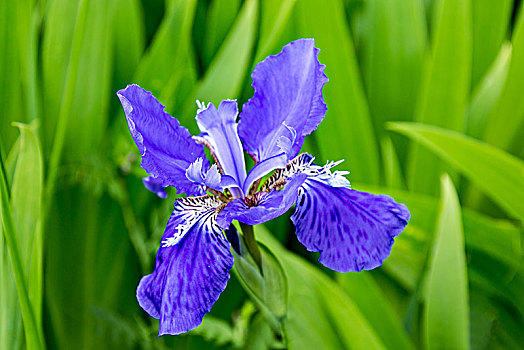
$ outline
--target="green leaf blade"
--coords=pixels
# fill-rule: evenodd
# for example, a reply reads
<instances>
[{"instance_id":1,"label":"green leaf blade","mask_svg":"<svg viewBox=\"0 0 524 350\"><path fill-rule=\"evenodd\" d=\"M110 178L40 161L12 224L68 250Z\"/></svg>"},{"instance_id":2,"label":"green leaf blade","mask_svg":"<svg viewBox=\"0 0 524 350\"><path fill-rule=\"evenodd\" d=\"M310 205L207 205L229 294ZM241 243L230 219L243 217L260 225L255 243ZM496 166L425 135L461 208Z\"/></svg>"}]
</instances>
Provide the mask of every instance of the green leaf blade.
<instances>
[{"instance_id":1,"label":"green leaf blade","mask_svg":"<svg viewBox=\"0 0 524 350\"><path fill-rule=\"evenodd\" d=\"M43 165L42 154L35 124L28 125L17 123L20 133L20 150L13 180L11 199L11 205L13 217L17 230L21 251L29 294L37 322L41 323L43 287L43 248L42 213L43 191Z\"/></svg>"},{"instance_id":2,"label":"green leaf blade","mask_svg":"<svg viewBox=\"0 0 524 350\"><path fill-rule=\"evenodd\" d=\"M507 78L511 56L511 44L504 44L501 48L497 58L486 74L473 91L471 100L468 111L467 122L467 134L480 140L484 134L487 121L501 95L503 89Z\"/></svg>"},{"instance_id":3,"label":"green leaf blade","mask_svg":"<svg viewBox=\"0 0 524 350\"><path fill-rule=\"evenodd\" d=\"M484 140L490 144L513 153L522 155L523 150L522 147L521 137L524 126L524 100L521 93L524 89L524 55L524 7L520 6L518 17L515 26L512 39L512 55L506 82L500 97L492 112L488 118L485 130Z\"/></svg>"},{"instance_id":4,"label":"green leaf blade","mask_svg":"<svg viewBox=\"0 0 524 350\"><path fill-rule=\"evenodd\" d=\"M472 86L476 86L496 57L505 38L508 30L513 1L509 0L502 0L494 2L490 0L476 0L471 2L472 10L473 51L472 70Z\"/></svg>"},{"instance_id":5,"label":"green leaf blade","mask_svg":"<svg viewBox=\"0 0 524 350\"><path fill-rule=\"evenodd\" d=\"M413 345L406 333L399 318L395 313L391 304L380 289L370 273L365 272L355 273L337 274L337 280L341 286L362 312L364 316L373 327L385 346L390 349L414 349Z\"/></svg>"},{"instance_id":6,"label":"green leaf blade","mask_svg":"<svg viewBox=\"0 0 524 350\"><path fill-rule=\"evenodd\" d=\"M326 64L325 72L330 80L324 87L322 92L328 107L326 117L320 125L317 132L310 136L309 143L315 138L321 154L315 154L320 160L345 159L351 164L352 179L373 184L379 183L380 173L377 141L373 128L355 54L354 46L344 14L344 7L341 0L330 0L321 2L314 0L299 1L295 6L300 37L310 37L315 38L316 47L320 48L319 59L322 64Z\"/></svg>"},{"instance_id":7,"label":"green leaf blade","mask_svg":"<svg viewBox=\"0 0 524 350\"><path fill-rule=\"evenodd\" d=\"M250 61L255 41L257 30L257 21L259 10L259 2L256 0L248 0L244 4L233 26L206 73L196 93L196 98L202 101L209 101L217 103L224 99L231 99L239 96L246 73L250 66ZM194 99L187 102L191 105L191 115L193 115L195 107Z\"/></svg>"},{"instance_id":8,"label":"green leaf blade","mask_svg":"<svg viewBox=\"0 0 524 350\"><path fill-rule=\"evenodd\" d=\"M0 169L0 212L3 228L3 233L9 253L17 290L21 311L22 317L24 324L25 336L27 347L31 349L44 349L45 345L42 330L38 326L34 311L29 296L27 284L24 277L27 276L22 263L20 245L18 241L17 233L9 201L6 179L3 166Z\"/></svg>"},{"instance_id":9,"label":"green leaf blade","mask_svg":"<svg viewBox=\"0 0 524 350\"><path fill-rule=\"evenodd\" d=\"M460 206L456 192L449 176L445 175L442 179L442 196L436 234L434 240L429 266L427 285L427 306L425 316L426 329L427 333L426 344L428 349L469 349L469 302L465 250Z\"/></svg>"},{"instance_id":10,"label":"green leaf blade","mask_svg":"<svg viewBox=\"0 0 524 350\"><path fill-rule=\"evenodd\" d=\"M271 54L271 50L276 47L277 42L281 41L283 32L290 19L296 0L287 0L283 1L279 0L264 0L261 4L261 21L259 39L258 45L255 58L255 63L257 63L264 59L267 55Z\"/></svg>"},{"instance_id":11,"label":"green leaf blade","mask_svg":"<svg viewBox=\"0 0 524 350\"><path fill-rule=\"evenodd\" d=\"M427 45L426 22L422 3L418 0L374 0L365 4L361 20L366 24L366 30L363 34L360 54L363 58L363 74L371 113L377 132L383 134L383 123L389 120L413 120L415 101L414 97L418 93ZM409 21L400 21L399 18L409 18Z\"/></svg>"},{"instance_id":12,"label":"green leaf blade","mask_svg":"<svg viewBox=\"0 0 524 350\"><path fill-rule=\"evenodd\" d=\"M432 47L426 71L424 76L415 119L418 122L435 125L458 131L463 129L464 120L470 87L471 41L471 18L470 0L440 0L435 3L435 11L433 19ZM441 161L426 150L415 144L412 149L410 161L408 168L408 187L415 191L430 194L435 194L438 187L439 175L444 169Z\"/></svg>"},{"instance_id":13,"label":"green leaf blade","mask_svg":"<svg viewBox=\"0 0 524 350\"><path fill-rule=\"evenodd\" d=\"M455 168L461 172L493 199L510 214L521 220L524 220L524 162L496 148L456 132L427 125L412 123L389 123L391 129L404 134L420 143L449 163Z\"/></svg>"},{"instance_id":14,"label":"green leaf blade","mask_svg":"<svg viewBox=\"0 0 524 350\"><path fill-rule=\"evenodd\" d=\"M221 42L222 43L235 20L241 4L240 0L214 0L209 7L205 25L205 35L202 50L202 58L205 66L209 65L218 50Z\"/></svg>"}]
</instances>

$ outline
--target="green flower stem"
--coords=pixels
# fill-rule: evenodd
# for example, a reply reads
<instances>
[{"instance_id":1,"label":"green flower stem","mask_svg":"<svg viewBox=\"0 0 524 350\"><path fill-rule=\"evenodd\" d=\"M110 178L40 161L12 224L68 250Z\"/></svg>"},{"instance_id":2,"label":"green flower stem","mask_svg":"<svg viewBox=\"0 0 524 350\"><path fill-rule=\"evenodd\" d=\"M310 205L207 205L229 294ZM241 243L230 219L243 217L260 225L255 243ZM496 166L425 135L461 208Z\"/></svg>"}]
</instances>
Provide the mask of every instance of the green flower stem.
<instances>
[{"instance_id":1,"label":"green flower stem","mask_svg":"<svg viewBox=\"0 0 524 350\"><path fill-rule=\"evenodd\" d=\"M257 243L255 239L254 234L253 226L244 224L245 223L239 223L243 233L244 240L249 252L253 258L255 262L259 268L260 272L263 274L261 254Z\"/></svg>"}]
</instances>

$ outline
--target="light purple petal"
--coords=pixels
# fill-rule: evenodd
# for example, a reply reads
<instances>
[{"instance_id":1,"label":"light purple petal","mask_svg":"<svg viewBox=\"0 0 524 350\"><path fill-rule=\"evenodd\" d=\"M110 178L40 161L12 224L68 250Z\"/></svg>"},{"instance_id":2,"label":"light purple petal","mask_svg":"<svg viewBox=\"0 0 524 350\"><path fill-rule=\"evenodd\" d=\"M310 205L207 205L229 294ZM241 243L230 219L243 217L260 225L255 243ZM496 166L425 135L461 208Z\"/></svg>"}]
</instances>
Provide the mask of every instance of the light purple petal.
<instances>
[{"instance_id":1,"label":"light purple petal","mask_svg":"<svg viewBox=\"0 0 524 350\"><path fill-rule=\"evenodd\" d=\"M280 54L270 56L258 64L252 74L254 95L243 107L239 124L239 134L243 142L244 149L259 161L269 158L282 152L278 144L281 137L289 134L288 126L296 130L296 136L288 158L293 158L298 154L306 136L315 130L322 120L327 110L322 94L322 87L328 80L324 73L325 66L320 64L318 60L319 49L315 48L313 39L300 39L285 46Z\"/></svg>"},{"instance_id":2,"label":"light purple petal","mask_svg":"<svg viewBox=\"0 0 524 350\"><path fill-rule=\"evenodd\" d=\"M353 190L343 187L333 187L322 181L308 178L300 188L295 212L291 218L296 227L296 232L299 240L309 251L320 252L319 261L325 266L338 272L359 271L363 269L369 270L378 267L390 253L395 237L402 232L410 218L410 213L404 204L396 203L391 197L384 195L377 195Z\"/></svg>"},{"instance_id":3,"label":"light purple petal","mask_svg":"<svg viewBox=\"0 0 524 350\"><path fill-rule=\"evenodd\" d=\"M167 193L165 192L165 188L166 187L162 186L162 181L153 177L154 176L147 176L149 177L144 177L142 180L145 187L150 191L154 193L160 198L167 198Z\"/></svg>"},{"instance_id":4,"label":"light purple petal","mask_svg":"<svg viewBox=\"0 0 524 350\"><path fill-rule=\"evenodd\" d=\"M230 188L237 187L240 191L240 188L234 178L228 175L221 175L220 183L223 188Z\"/></svg>"},{"instance_id":5,"label":"light purple petal","mask_svg":"<svg viewBox=\"0 0 524 350\"><path fill-rule=\"evenodd\" d=\"M261 162L257 163L249 173L246 178L243 189L244 193L248 193L251 186L253 182L264 176L270 172L276 169L285 168L287 164L288 157L285 153L281 153L277 155L266 159Z\"/></svg>"},{"instance_id":6,"label":"light purple petal","mask_svg":"<svg viewBox=\"0 0 524 350\"><path fill-rule=\"evenodd\" d=\"M235 179L228 175L220 175L216 164L213 164L206 172L203 168L203 162L202 158L199 158L189 166L189 167L186 171L186 177L190 180L197 183L201 184L203 186L211 188L217 191L222 192L226 188L230 188L234 187L240 189Z\"/></svg>"},{"instance_id":7,"label":"light purple petal","mask_svg":"<svg viewBox=\"0 0 524 350\"><path fill-rule=\"evenodd\" d=\"M229 249L229 243L224 237L221 230L214 221L216 206L220 203L208 196L192 198L179 198L175 204L175 209L168 222L163 238L163 246L158 249L155 269L153 273L142 278L137 290L137 298L141 307L153 317L160 319L159 335L168 334L178 334L186 332L199 326L205 314L211 310L212 306L224 289L230 276L229 271L233 265L233 257ZM178 241L173 245L167 244L178 236ZM185 231L181 235L179 231Z\"/></svg>"},{"instance_id":8,"label":"light purple petal","mask_svg":"<svg viewBox=\"0 0 524 350\"><path fill-rule=\"evenodd\" d=\"M205 184L205 173L203 167L203 158L198 158L196 161L192 162L186 170L186 177L190 180L194 182L199 183L203 185Z\"/></svg>"},{"instance_id":9,"label":"light purple petal","mask_svg":"<svg viewBox=\"0 0 524 350\"><path fill-rule=\"evenodd\" d=\"M217 215L217 224L226 230L234 219L249 225L255 225L263 223L273 219L285 213L295 202L297 198L298 190L306 178L306 174L296 174L288 179L283 189L279 190L273 189L269 192L258 192L250 198L240 198L230 201L224 209Z\"/></svg>"},{"instance_id":10,"label":"light purple petal","mask_svg":"<svg viewBox=\"0 0 524 350\"><path fill-rule=\"evenodd\" d=\"M169 186L175 186L179 193L186 193L190 195L201 195L206 191L202 186L187 179L185 172L191 163L200 157L205 159L207 169L208 164L205 158L203 147L195 142L186 128L180 126L179 122L164 111L164 107L154 98L150 92L146 91L137 85L130 85L125 89L121 90L117 93L125 112L130 131L142 157L141 166L150 174L159 179L164 187Z\"/></svg>"},{"instance_id":11,"label":"light purple petal","mask_svg":"<svg viewBox=\"0 0 524 350\"><path fill-rule=\"evenodd\" d=\"M283 124L284 126L288 132L288 135L281 135L277 141L277 145L281 150L283 152L288 156L288 159L291 159L293 156L292 151L293 153L293 147L295 143L296 137L296 131L294 128L287 126L284 122Z\"/></svg>"},{"instance_id":12,"label":"light purple petal","mask_svg":"<svg viewBox=\"0 0 524 350\"><path fill-rule=\"evenodd\" d=\"M238 112L236 101L230 100L221 101L218 110L211 102L206 108L199 110L196 119L199 127L203 134L202 136L212 145L215 154L220 164L226 175L232 176L237 182L240 188L244 182L246 175L244 156L241 143L238 136L236 119ZM241 193L235 195L239 197Z\"/></svg>"},{"instance_id":13,"label":"light purple petal","mask_svg":"<svg viewBox=\"0 0 524 350\"><path fill-rule=\"evenodd\" d=\"M213 164L206 174L205 181L206 186L207 186L216 190L220 192L223 191L222 181L221 180L221 176L219 172L216 164Z\"/></svg>"}]
</instances>

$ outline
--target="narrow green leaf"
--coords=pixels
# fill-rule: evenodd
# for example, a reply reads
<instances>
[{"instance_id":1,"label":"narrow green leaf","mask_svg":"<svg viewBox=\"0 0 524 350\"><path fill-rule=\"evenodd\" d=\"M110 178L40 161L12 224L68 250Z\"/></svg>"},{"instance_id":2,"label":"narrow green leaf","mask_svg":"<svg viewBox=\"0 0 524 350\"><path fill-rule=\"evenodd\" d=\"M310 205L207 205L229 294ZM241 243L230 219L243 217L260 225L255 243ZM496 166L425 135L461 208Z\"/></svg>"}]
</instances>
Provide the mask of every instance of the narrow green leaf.
<instances>
[{"instance_id":1,"label":"narrow green leaf","mask_svg":"<svg viewBox=\"0 0 524 350\"><path fill-rule=\"evenodd\" d=\"M77 84L78 72L78 67L82 52L83 42L86 32L87 12L89 8L89 0L80 0L77 15L77 21L74 28L73 42L71 48L70 58L67 66L66 81L63 89L59 87L62 82L53 77L55 85L46 86L44 90L50 89L59 94L63 91L60 106L56 111L58 119L44 120L44 124L57 123L56 129L49 161L45 198L46 202L45 209L50 208L49 203L54 194L58 169L61 159L70 117L73 111L73 104L75 96L80 96L75 93ZM58 1L53 3L60 8L60 4ZM46 133L50 138L52 133ZM48 116L53 117L48 114L44 113ZM52 48L47 49L52 51Z\"/></svg>"},{"instance_id":2,"label":"narrow green leaf","mask_svg":"<svg viewBox=\"0 0 524 350\"><path fill-rule=\"evenodd\" d=\"M366 30L362 33L360 56L362 57L363 73L371 114L377 133L384 134L383 123L390 120L413 120L416 97L418 93L427 45L426 21L423 6L420 0L372 0L365 3L360 20L365 23ZM410 18L404 22L398 18Z\"/></svg>"},{"instance_id":3,"label":"narrow green leaf","mask_svg":"<svg viewBox=\"0 0 524 350\"><path fill-rule=\"evenodd\" d=\"M17 347L20 345L15 345L16 333L13 329L18 326L19 320L14 319L18 313L14 310L16 303L16 289L14 285L8 278L8 274L12 270L9 263L7 248L4 243L3 225L0 225L0 282L2 286L2 293L0 293L0 348L12 348Z\"/></svg>"},{"instance_id":4,"label":"narrow green leaf","mask_svg":"<svg viewBox=\"0 0 524 350\"><path fill-rule=\"evenodd\" d=\"M496 148L455 132L427 125L411 123L390 123L391 129L404 134L420 143L449 163L455 168L461 172L471 181L481 189L510 214L521 220L524 220L524 162Z\"/></svg>"},{"instance_id":5,"label":"narrow green leaf","mask_svg":"<svg viewBox=\"0 0 524 350\"><path fill-rule=\"evenodd\" d=\"M22 0L16 2L17 35L20 65L21 80L23 88L26 114L30 120L40 117L39 92L38 90L37 77L38 38L40 29L41 18L41 14L37 5L36 7L33 0Z\"/></svg>"},{"instance_id":6,"label":"narrow green leaf","mask_svg":"<svg viewBox=\"0 0 524 350\"><path fill-rule=\"evenodd\" d=\"M205 68L209 65L234 22L241 4L240 0L215 0L210 3L205 20L205 32L204 41L202 44L202 58Z\"/></svg>"},{"instance_id":7,"label":"narrow green leaf","mask_svg":"<svg viewBox=\"0 0 524 350\"><path fill-rule=\"evenodd\" d=\"M60 159L76 160L88 154L98 146L103 136L102 132L107 122L107 110L111 97L109 93L112 81L111 68L113 53L111 46L112 40L113 18L115 6L106 0L92 0L68 1L58 0L50 3L45 29L42 53L43 57L44 99L44 150L48 150L53 142L49 173L53 178ZM64 146L67 152L61 152ZM49 188L54 189L52 184Z\"/></svg>"},{"instance_id":8,"label":"narrow green leaf","mask_svg":"<svg viewBox=\"0 0 524 350\"><path fill-rule=\"evenodd\" d=\"M0 295L0 349L20 348L23 341L22 333L23 329L22 321L18 299L16 285L9 256L8 247L6 246L3 231L3 225L0 224L0 284L2 288ZM11 184L19 152L20 138L18 138L13 145L5 162L3 161L4 157L4 152L0 143L0 166L2 170L0 174L4 174L7 185ZM0 211L0 223L2 220L2 214ZM11 195L9 190L8 196Z\"/></svg>"},{"instance_id":9,"label":"narrow green leaf","mask_svg":"<svg viewBox=\"0 0 524 350\"><path fill-rule=\"evenodd\" d=\"M17 138L7 156L7 159L5 160L4 169L6 176L6 180L9 187L12 182L13 178L16 167L16 165L18 158L20 147L20 138ZM10 197L10 193L9 191L9 195Z\"/></svg>"},{"instance_id":10,"label":"narrow green leaf","mask_svg":"<svg viewBox=\"0 0 524 350\"><path fill-rule=\"evenodd\" d=\"M0 175L0 210L3 227L3 233L8 249L16 285L24 325L26 344L29 349L44 349L45 347L42 329L38 327L34 312L29 297L27 285L25 281L26 272L24 272L16 229L13 218L7 193L8 193L5 174L3 172L3 167L0 167L1 174Z\"/></svg>"},{"instance_id":11,"label":"narrow green leaf","mask_svg":"<svg viewBox=\"0 0 524 350\"><path fill-rule=\"evenodd\" d=\"M392 306L391 302L386 298L373 278L368 272L362 272L360 273L355 273L337 274L337 280L343 289L359 308L364 316L373 327L385 346L390 349L413 349L413 346Z\"/></svg>"},{"instance_id":12,"label":"narrow green leaf","mask_svg":"<svg viewBox=\"0 0 524 350\"><path fill-rule=\"evenodd\" d=\"M326 74L330 80L323 88L323 96L328 106L328 110L325 118L314 135L310 140L316 139L321 153L316 155L320 160L333 159L346 159L350 165L351 179L371 183L378 183L379 177L378 149L361 80L359 73L352 40L344 13L343 3L339 0L318 1L314 0L305 0L297 3L295 7L299 29L299 36L315 38L316 47L321 49L319 56L320 63L326 64Z\"/></svg>"},{"instance_id":13,"label":"narrow green leaf","mask_svg":"<svg viewBox=\"0 0 524 350\"><path fill-rule=\"evenodd\" d=\"M77 62L75 56L75 41L71 47L71 56L68 79L72 78L64 87L64 93L60 113L67 113L74 116L68 118L67 127L64 142L64 148L68 151L63 153L63 159L75 161L80 158L92 154L93 150L98 148L102 140L107 122L109 101L114 98L111 93L112 75L113 49L111 45L113 41L113 23L115 6L111 1L103 0L88 0L85 14L85 31L81 34L83 38L76 37L72 40L80 40L79 57ZM78 18L76 23L81 23L82 19ZM71 99L71 106L67 100ZM73 69L75 73L71 76Z\"/></svg>"},{"instance_id":14,"label":"narrow green leaf","mask_svg":"<svg viewBox=\"0 0 524 350\"><path fill-rule=\"evenodd\" d=\"M13 119L21 121L25 121L25 115L22 110L21 89L21 77L19 53L19 45L16 32L17 24L17 18L16 14L17 2L6 0L0 0L0 53L0 77L0 104L2 107L2 118L0 118L0 139L3 149L9 149L17 136L17 130L10 125Z\"/></svg>"},{"instance_id":15,"label":"narrow green leaf","mask_svg":"<svg viewBox=\"0 0 524 350\"><path fill-rule=\"evenodd\" d=\"M478 83L491 65L495 59L507 34L513 4L513 0L501 0L495 2L491 0L475 0L471 2L472 8L472 33L473 42L472 78L471 80L473 88Z\"/></svg>"},{"instance_id":16,"label":"narrow green leaf","mask_svg":"<svg viewBox=\"0 0 524 350\"><path fill-rule=\"evenodd\" d=\"M386 184L391 188L398 188L400 189L405 188L403 177L402 169L393 143L389 137L384 137L381 143L382 157L384 165L385 177Z\"/></svg>"},{"instance_id":17,"label":"narrow green leaf","mask_svg":"<svg viewBox=\"0 0 524 350\"><path fill-rule=\"evenodd\" d=\"M166 88L175 72L180 72L194 67L181 66L182 63L186 63L187 55L191 56L190 51L188 46L190 41L190 31L194 20L196 4L195 0L188 1L169 1L165 16L162 21L147 51L140 62L135 75L133 78L133 82L140 84L146 89L153 92L158 97ZM172 89L176 89L176 87L169 87Z\"/></svg>"},{"instance_id":18,"label":"narrow green leaf","mask_svg":"<svg viewBox=\"0 0 524 350\"><path fill-rule=\"evenodd\" d=\"M60 110L65 81L67 74L73 36L76 20L75 14L77 13L80 0L72 1L56 0L49 3L44 14L44 23L42 35L41 54L42 78L42 97L43 101L42 120L42 145L47 160L51 149L57 128L58 117Z\"/></svg>"},{"instance_id":19,"label":"narrow green leaf","mask_svg":"<svg viewBox=\"0 0 524 350\"><path fill-rule=\"evenodd\" d=\"M472 93L472 99L469 107L467 121L467 134L477 139L481 139L484 133L487 119L501 95L508 73L511 56L511 45L507 44L502 46L497 58L486 74Z\"/></svg>"},{"instance_id":20,"label":"narrow green leaf","mask_svg":"<svg viewBox=\"0 0 524 350\"><path fill-rule=\"evenodd\" d=\"M473 211L467 211L464 209L463 213L464 215L463 220L467 249L474 249L502 262L513 270L518 270L524 272L521 260L522 256L521 239L518 227L505 220L499 220L483 216Z\"/></svg>"},{"instance_id":21,"label":"narrow green leaf","mask_svg":"<svg viewBox=\"0 0 524 350\"><path fill-rule=\"evenodd\" d=\"M205 102L209 101L217 103L224 99L239 97L243 82L249 68L251 56L255 41L259 8L258 0L247 0L242 7L236 21L214 59L210 65L192 98L190 97L187 102L185 112L189 115L194 115L195 111L195 98Z\"/></svg>"},{"instance_id":22,"label":"narrow green leaf","mask_svg":"<svg viewBox=\"0 0 524 350\"><path fill-rule=\"evenodd\" d=\"M295 4L297 0L264 0L261 4L261 18L260 31L255 58L255 63L257 63L264 59L267 55L271 54L273 49L278 49L276 46L288 22Z\"/></svg>"},{"instance_id":23,"label":"narrow green leaf","mask_svg":"<svg viewBox=\"0 0 524 350\"><path fill-rule=\"evenodd\" d=\"M112 30L113 34L114 56L114 80L118 83L130 83L130 80L135 72L142 56L144 48L144 34L143 11L139 0L118 0L113 2L114 9L112 9L115 15ZM123 87L116 86L117 90Z\"/></svg>"},{"instance_id":24,"label":"narrow green leaf","mask_svg":"<svg viewBox=\"0 0 524 350\"><path fill-rule=\"evenodd\" d=\"M442 179L442 195L437 227L431 254L426 291L426 311L425 316L426 332L426 344L428 349L469 349L469 302L466 263L460 205L453 185L449 176L445 175Z\"/></svg>"},{"instance_id":25,"label":"narrow green leaf","mask_svg":"<svg viewBox=\"0 0 524 350\"><path fill-rule=\"evenodd\" d=\"M18 236L21 252L21 257L24 262L24 270L27 275L25 276L29 295L37 322L41 328L43 284L43 253L42 220L43 180L43 164L40 144L36 133L38 128L35 123L28 125L17 123L16 125L20 130L20 150L12 185L11 202L11 209Z\"/></svg>"},{"instance_id":26,"label":"narrow green leaf","mask_svg":"<svg viewBox=\"0 0 524 350\"><path fill-rule=\"evenodd\" d=\"M438 0L435 4L435 8L433 20L432 43L431 52L423 79L415 120L422 123L437 125L450 129L459 131L463 129L467 102L470 88L471 40L471 17L470 0ZM435 194L438 188L438 179L444 168L441 161L425 149L417 145L413 145L408 171L408 187L412 190L429 194Z\"/></svg>"},{"instance_id":27,"label":"narrow green leaf","mask_svg":"<svg viewBox=\"0 0 524 350\"><path fill-rule=\"evenodd\" d=\"M519 138L524 127L524 100L522 97L522 91L524 91L524 58L524 6L520 6L520 10L518 16L514 29L512 40L512 50L511 61L508 73L508 77L501 95L487 122L484 136L484 140L488 143L499 148L507 150L511 153L522 152L522 142Z\"/></svg>"}]
</instances>

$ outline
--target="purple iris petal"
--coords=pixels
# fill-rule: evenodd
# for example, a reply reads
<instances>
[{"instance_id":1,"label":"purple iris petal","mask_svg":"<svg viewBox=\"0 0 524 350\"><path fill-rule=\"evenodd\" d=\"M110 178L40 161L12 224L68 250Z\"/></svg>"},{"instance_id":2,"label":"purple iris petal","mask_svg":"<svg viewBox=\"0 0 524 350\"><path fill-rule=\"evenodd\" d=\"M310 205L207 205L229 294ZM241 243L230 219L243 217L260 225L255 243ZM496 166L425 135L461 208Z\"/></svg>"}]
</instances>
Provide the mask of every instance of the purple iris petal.
<instances>
[{"instance_id":1,"label":"purple iris petal","mask_svg":"<svg viewBox=\"0 0 524 350\"><path fill-rule=\"evenodd\" d=\"M232 177L228 175L220 175L216 164L213 164L206 172L203 168L203 162L202 158L199 158L189 166L189 167L186 171L186 175L188 179L194 182L202 184L202 185L213 189L220 192L227 188L234 187L238 187L236 180Z\"/></svg>"},{"instance_id":2,"label":"purple iris petal","mask_svg":"<svg viewBox=\"0 0 524 350\"><path fill-rule=\"evenodd\" d=\"M154 176L147 176L149 177L144 177L142 180L145 187L150 191L154 193L159 197L161 198L165 198L167 197L167 193L165 192L165 188L166 187L162 186L162 181L153 177Z\"/></svg>"},{"instance_id":3,"label":"purple iris petal","mask_svg":"<svg viewBox=\"0 0 524 350\"><path fill-rule=\"evenodd\" d=\"M187 179L185 172L191 163L200 157L205 158L203 147L195 142L187 129L181 126L177 120L164 111L164 107L148 92L137 85L130 85L125 89L121 90L117 93L125 112L129 128L142 157L142 167L160 181L163 187L172 186L176 187L179 193L186 193L190 195L201 195L206 191L202 186ZM208 166L206 158L205 163L206 170Z\"/></svg>"},{"instance_id":4,"label":"purple iris petal","mask_svg":"<svg viewBox=\"0 0 524 350\"><path fill-rule=\"evenodd\" d=\"M246 174L243 150L238 136L236 119L238 112L236 101L230 100L225 100L220 103L218 110L211 102L206 108L199 110L196 119L199 127L203 134L202 136L211 143L214 152L220 164L226 175L232 176L237 182L240 188L244 182ZM238 198L241 194L239 193L233 193ZM236 188L232 192L238 191Z\"/></svg>"},{"instance_id":5,"label":"purple iris petal","mask_svg":"<svg viewBox=\"0 0 524 350\"><path fill-rule=\"evenodd\" d=\"M273 219L285 213L295 202L297 198L299 188L305 180L307 176L304 174L297 174L287 179L288 180L283 189L279 190L274 189L269 192L258 192L250 198L240 198L232 200L217 216L217 222L220 227L227 229L233 220L237 220L248 225L255 225L263 223Z\"/></svg>"},{"instance_id":6,"label":"purple iris petal","mask_svg":"<svg viewBox=\"0 0 524 350\"><path fill-rule=\"evenodd\" d=\"M155 269L153 273L142 278L137 290L137 296L140 306L153 317L160 319L159 335L168 334L178 334L186 332L199 326L205 314L211 310L212 306L224 289L230 276L229 271L233 265L233 257L229 249L229 244L214 220L216 207L221 204L210 196L191 198L181 198L176 201L175 208L168 222L163 238L163 245L158 250Z\"/></svg>"},{"instance_id":7,"label":"purple iris petal","mask_svg":"<svg viewBox=\"0 0 524 350\"><path fill-rule=\"evenodd\" d=\"M277 155L266 159L261 162L256 164L246 177L243 188L244 193L248 193L250 188L254 181L255 181L272 171L279 168L283 168L287 165L288 157L285 153L281 153Z\"/></svg>"},{"instance_id":8,"label":"purple iris petal","mask_svg":"<svg viewBox=\"0 0 524 350\"><path fill-rule=\"evenodd\" d=\"M223 191L224 188L221 183L221 176L219 172L216 164L213 164L206 174L205 184L209 187L214 189L218 191Z\"/></svg>"},{"instance_id":9,"label":"purple iris petal","mask_svg":"<svg viewBox=\"0 0 524 350\"><path fill-rule=\"evenodd\" d=\"M289 135L289 126L297 133L288 158L293 158L298 154L306 136L315 130L322 120L327 109L322 96L322 87L328 80L324 73L325 66L318 62L318 55L319 49L315 48L313 39L300 39L285 46L280 54L270 56L258 64L252 74L254 95L243 107L239 124L239 133L246 151L260 161L282 152L278 144L280 137Z\"/></svg>"},{"instance_id":10,"label":"purple iris petal","mask_svg":"<svg viewBox=\"0 0 524 350\"><path fill-rule=\"evenodd\" d=\"M295 212L291 218L296 227L296 232L299 240L309 251L320 252L319 261L328 268L341 272L368 270L378 267L390 253L395 237L402 232L410 217L410 213L404 204L396 203L391 197L384 195L377 195L353 190L343 187L333 187L324 182L310 178L304 182L299 192Z\"/></svg>"},{"instance_id":11,"label":"purple iris petal","mask_svg":"<svg viewBox=\"0 0 524 350\"><path fill-rule=\"evenodd\" d=\"M293 147L296 139L296 131L294 128L287 126L284 122L283 124L284 126L288 132L288 135L283 134L277 141L277 145L281 150L283 152L288 156L288 160L292 158Z\"/></svg>"}]
</instances>

